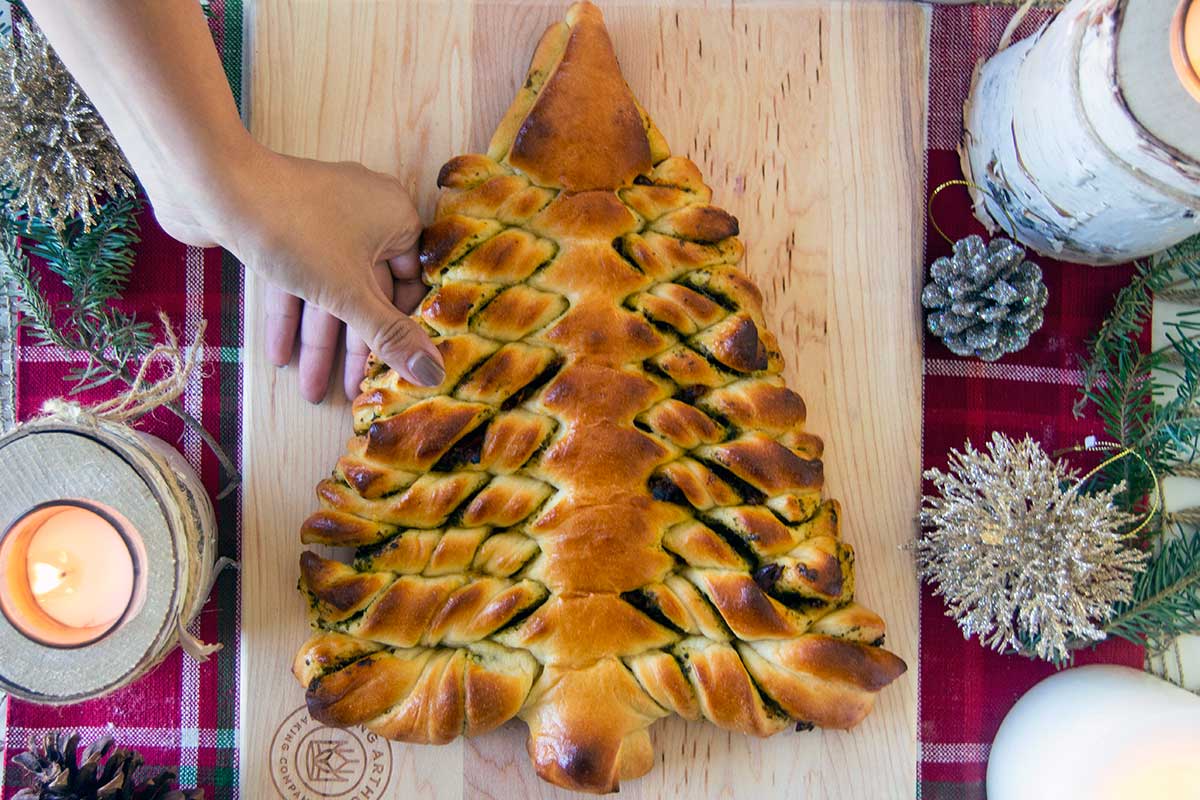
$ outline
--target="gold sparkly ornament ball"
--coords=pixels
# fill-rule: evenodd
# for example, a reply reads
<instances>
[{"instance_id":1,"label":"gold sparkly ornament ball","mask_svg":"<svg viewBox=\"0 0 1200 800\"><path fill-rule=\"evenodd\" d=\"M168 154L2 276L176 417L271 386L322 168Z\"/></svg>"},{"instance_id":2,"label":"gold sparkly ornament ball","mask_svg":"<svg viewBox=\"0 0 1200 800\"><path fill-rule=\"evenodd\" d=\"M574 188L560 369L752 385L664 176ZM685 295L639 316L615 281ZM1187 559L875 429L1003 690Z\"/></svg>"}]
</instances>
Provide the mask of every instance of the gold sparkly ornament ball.
<instances>
[{"instance_id":1,"label":"gold sparkly ornament ball","mask_svg":"<svg viewBox=\"0 0 1200 800\"><path fill-rule=\"evenodd\" d=\"M1018 442L996 432L983 452L967 443L962 452L951 450L946 472L931 468L923 476L933 483L937 493L923 497L921 516L924 533L914 546L920 578L934 584L934 594L944 596L948 615L954 617L966 636L977 635L983 644L999 651L1023 653L1054 662L1066 661L1072 648L1107 638L1103 626L1116 604L1130 600L1135 577L1144 569L1146 553L1132 545L1126 534L1137 518L1118 509L1112 502L1121 485L1092 493L1082 493L1078 476L1065 462L1053 460L1028 436Z\"/></svg>"},{"instance_id":2,"label":"gold sparkly ornament ball","mask_svg":"<svg viewBox=\"0 0 1200 800\"><path fill-rule=\"evenodd\" d=\"M37 28L26 21L15 22L12 40L0 45L0 182L10 196L8 203L15 211L39 218L59 229L77 216L89 228L101 199L106 195L134 193L135 188L127 161L98 113Z\"/></svg>"}]
</instances>

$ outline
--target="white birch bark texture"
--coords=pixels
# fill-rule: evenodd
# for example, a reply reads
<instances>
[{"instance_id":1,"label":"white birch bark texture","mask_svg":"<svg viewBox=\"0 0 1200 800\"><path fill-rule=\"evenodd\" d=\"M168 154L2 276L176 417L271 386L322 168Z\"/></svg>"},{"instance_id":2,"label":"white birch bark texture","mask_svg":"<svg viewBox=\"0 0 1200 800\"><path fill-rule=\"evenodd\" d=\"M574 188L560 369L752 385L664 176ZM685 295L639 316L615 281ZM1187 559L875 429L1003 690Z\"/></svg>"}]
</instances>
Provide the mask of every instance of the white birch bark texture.
<instances>
[{"instance_id":1,"label":"white birch bark texture","mask_svg":"<svg viewBox=\"0 0 1200 800\"><path fill-rule=\"evenodd\" d=\"M1157 252L1200 231L1200 104L1189 96L1171 67L1167 29L1178 0L1074 0L1032 35L1001 50L977 66L964 112L964 135L959 151L965 178L985 190L972 189L975 215L992 233L1001 227L1031 249L1053 258L1096 265L1121 263ZM1123 44L1122 36L1137 38Z\"/></svg>"}]
</instances>

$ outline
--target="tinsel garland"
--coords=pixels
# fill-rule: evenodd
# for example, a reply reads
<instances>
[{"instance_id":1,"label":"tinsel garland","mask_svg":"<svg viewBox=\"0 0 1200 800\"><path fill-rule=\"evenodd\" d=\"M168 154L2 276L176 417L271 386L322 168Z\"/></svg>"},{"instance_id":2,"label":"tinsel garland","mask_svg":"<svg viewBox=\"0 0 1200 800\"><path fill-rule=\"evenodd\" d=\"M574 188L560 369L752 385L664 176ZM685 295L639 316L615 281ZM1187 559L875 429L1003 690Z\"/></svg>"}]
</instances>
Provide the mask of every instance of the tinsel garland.
<instances>
[{"instance_id":1,"label":"tinsel garland","mask_svg":"<svg viewBox=\"0 0 1200 800\"><path fill-rule=\"evenodd\" d=\"M42 219L60 230L73 218L81 218L85 228L90 227L104 195L134 194L135 188L127 162L105 123L37 28L27 22L17 20L12 40L0 49L0 184L6 188L8 205L19 213Z\"/></svg>"}]
</instances>

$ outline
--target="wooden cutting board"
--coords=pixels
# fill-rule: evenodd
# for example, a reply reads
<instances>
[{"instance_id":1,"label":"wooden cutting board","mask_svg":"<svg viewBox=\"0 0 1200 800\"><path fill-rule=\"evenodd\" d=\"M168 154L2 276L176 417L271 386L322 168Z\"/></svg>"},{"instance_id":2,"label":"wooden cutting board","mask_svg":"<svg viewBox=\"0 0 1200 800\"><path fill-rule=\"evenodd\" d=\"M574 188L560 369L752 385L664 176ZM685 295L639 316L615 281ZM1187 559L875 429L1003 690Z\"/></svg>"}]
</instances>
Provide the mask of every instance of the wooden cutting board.
<instances>
[{"instance_id":1,"label":"wooden cutting board","mask_svg":"<svg viewBox=\"0 0 1200 800\"><path fill-rule=\"evenodd\" d=\"M761 741L672 717L651 729L659 761L648 776L621 786L623 797L912 798L915 784L917 586L908 556L897 548L912 536L919 495L920 397L919 316L927 11L916 4L857 2L670 4L665 7L604 3L609 28L628 81L675 150L698 162L719 204L740 218L748 271L765 292L768 315L788 362L787 379L807 400L810 429L825 437L828 489L845 504L845 537L856 547L859 598L889 622L888 646L908 661L909 673L882 693L874 714L853 732L786 733ZM524 725L515 722L490 735L441 747L391 745L361 731L324 730L303 712L303 692L288 672L294 652L307 635L304 605L296 591L299 523L316 506L312 488L332 467L351 432L349 409L340 394L318 407L299 399L294 369L275 370L262 355L264 284L247 275L244 393L244 499L241 783L243 798L530 798L563 795L536 779L524 750ZM427 221L435 204L437 169L452 155L481 150L521 82L537 37L565 12L565 3L258 0L251 28L251 126L259 141L283 152L326 159L351 159L402 177Z\"/></svg>"}]
</instances>

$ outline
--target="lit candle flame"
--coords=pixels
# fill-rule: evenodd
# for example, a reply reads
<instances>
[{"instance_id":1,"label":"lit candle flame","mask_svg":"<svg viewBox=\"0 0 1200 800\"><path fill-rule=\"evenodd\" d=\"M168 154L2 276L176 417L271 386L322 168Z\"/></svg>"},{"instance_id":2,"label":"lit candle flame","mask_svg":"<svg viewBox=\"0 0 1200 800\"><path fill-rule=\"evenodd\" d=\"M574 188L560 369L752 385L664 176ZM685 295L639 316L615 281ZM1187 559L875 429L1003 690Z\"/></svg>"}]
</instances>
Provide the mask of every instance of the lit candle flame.
<instances>
[{"instance_id":1,"label":"lit candle flame","mask_svg":"<svg viewBox=\"0 0 1200 800\"><path fill-rule=\"evenodd\" d=\"M35 562L30 566L31 588L34 596L43 596L58 588L66 578L67 573L58 566L42 562Z\"/></svg>"}]
</instances>

